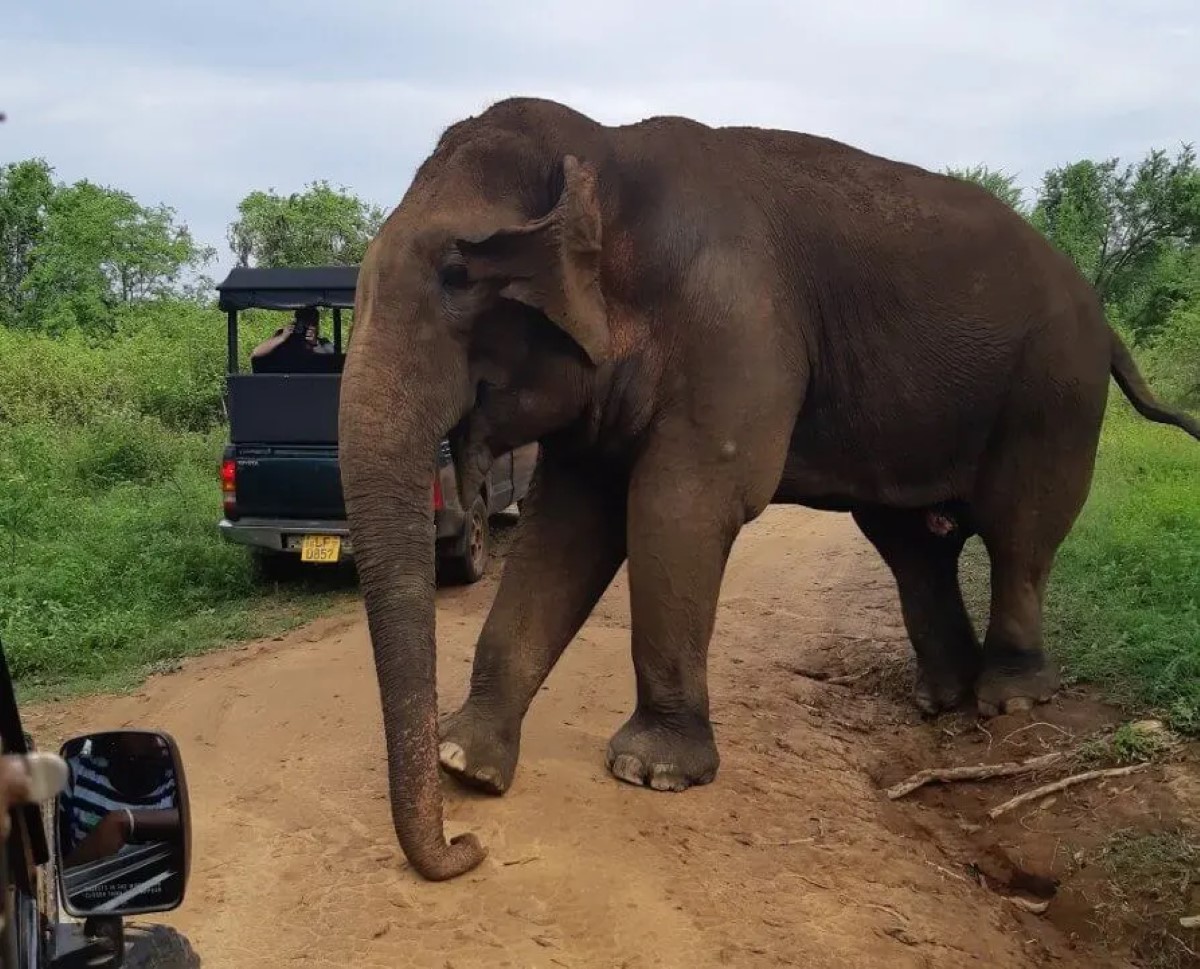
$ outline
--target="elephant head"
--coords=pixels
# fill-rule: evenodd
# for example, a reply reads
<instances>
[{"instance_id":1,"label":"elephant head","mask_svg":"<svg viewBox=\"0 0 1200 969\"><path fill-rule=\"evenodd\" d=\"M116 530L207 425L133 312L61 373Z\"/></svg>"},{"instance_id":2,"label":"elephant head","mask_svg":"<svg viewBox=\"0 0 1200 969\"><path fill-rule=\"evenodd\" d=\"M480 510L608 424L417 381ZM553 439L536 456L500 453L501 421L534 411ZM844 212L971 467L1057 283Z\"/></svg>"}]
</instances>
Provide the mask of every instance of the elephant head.
<instances>
[{"instance_id":1,"label":"elephant head","mask_svg":"<svg viewBox=\"0 0 1200 969\"><path fill-rule=\"evenodd\" d=\"M587 406L589 375L608 358L609 343L606 307L600 284L601 212L595 169L567 153L548 160L531 147L516 161L494 164L470 145L453 151L440 147L419 171L409 191L373 240L360 270L354 333L343 372L340 412L340 465L351 536L366 607L383 710L393 819L401 847L414 868L428 880L450 879L477 866L487 852L472 834L445 841L438 760L434 593L435 553L431 492L438 441L451 436L463 497L477 493L492 456L547 435L577 418Z\"/></svg>"}]
</instances>

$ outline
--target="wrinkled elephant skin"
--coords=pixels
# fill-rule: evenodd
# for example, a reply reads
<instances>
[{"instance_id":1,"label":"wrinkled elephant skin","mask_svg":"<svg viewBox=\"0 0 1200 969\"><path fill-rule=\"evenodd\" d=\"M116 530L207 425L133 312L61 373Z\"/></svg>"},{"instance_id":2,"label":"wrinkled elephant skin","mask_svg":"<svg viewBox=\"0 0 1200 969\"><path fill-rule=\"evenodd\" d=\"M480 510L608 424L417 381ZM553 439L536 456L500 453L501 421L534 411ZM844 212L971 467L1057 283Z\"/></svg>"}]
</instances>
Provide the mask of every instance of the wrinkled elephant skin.
<instances>
[{"instance_id":1,"label":"wrinkled elephant skin","mask_svg":"<svg viewBox=\"0 0 1200 969\"><path fill-rule=\"evenodd\" d=\"M404 853L425 878L451 878L478 865L485 851L473 837L444 840L438 765L471 786L501 794L514 782L524 712L623 562L628 564L637 705L607 747L609 769L621 780L671 792L715 780L719 760L709 716L706 656L727 557L740 529L774 501L849 512L891 568L918 663L917 703L929 713L973 703L986 713L1027 709L1053 695L1059 680L1042 647L1042 597L1052 560L1087 496L1111 376L1143 415L1200 436L1196 421L1156 403L1085 279L1021 217L979 187L806 134L745 128L716 129L675 117L609 128L554 102L515 98L447 130L370 247L360 271L355 328L342 383L341 464L353 544L366 601L384 714L393 818ZM542 454L518 533L477 648L469 695L461 709L438 725L434 673L433 540L428 490L438 441L448 433L461 460L464 485L475 488L493 455L538 440ZM993 563L991 621L980 644L964 609L956 568L966 538L978 534Z\"/></svg>"}]
</instances>

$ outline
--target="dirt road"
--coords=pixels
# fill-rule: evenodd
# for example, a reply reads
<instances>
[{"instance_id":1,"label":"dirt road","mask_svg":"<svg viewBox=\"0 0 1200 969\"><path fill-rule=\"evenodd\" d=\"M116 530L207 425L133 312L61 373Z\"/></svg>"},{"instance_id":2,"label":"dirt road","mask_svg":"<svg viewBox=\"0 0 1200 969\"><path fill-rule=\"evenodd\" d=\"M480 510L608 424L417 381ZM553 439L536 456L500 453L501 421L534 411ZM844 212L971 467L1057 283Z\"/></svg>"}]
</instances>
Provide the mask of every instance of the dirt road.
<instances>
[{"instance_id":1,"label":"dirt road","mask_svg":"<svg viewBox=\"0 0 1200 969\"><path fill-rule=\"evenodd\" d=\"M969 727L922 724L905 700L910 661L890 578L847 517L774 508L742 534L730 564L711 655L712 695L722 766L715 784L683 794L663 794L619 784L603 768L604 743L632 709L633 675L628 653L627 589L621 577L557 668L528 717L517 783L503 799L469 795L446 783L449 832L476 831L491 851L482 868L457 882L424 883L405 867L392 833L385 793L381 724L365 622L358 606L280 639L201 659L129 696L42 707L30 717L41 734L133 723L168 728L184 748L193 796L195 862L187 904L167 919L187 933L211 969L290 966L421 967L825 967L829 968L1104 966L1107 958L968 877L970 812L1007 795L1005 786L976 785L956 804L940 793L889 803L880 787L984 739ZM464 694L473 644L494 591L494 576L472 588L439 594L440 705L451 710ZM992 724L995 739L1028 721ZM1058 717L1074 716L1069 699Z\"/></svg>"}]
</instances>

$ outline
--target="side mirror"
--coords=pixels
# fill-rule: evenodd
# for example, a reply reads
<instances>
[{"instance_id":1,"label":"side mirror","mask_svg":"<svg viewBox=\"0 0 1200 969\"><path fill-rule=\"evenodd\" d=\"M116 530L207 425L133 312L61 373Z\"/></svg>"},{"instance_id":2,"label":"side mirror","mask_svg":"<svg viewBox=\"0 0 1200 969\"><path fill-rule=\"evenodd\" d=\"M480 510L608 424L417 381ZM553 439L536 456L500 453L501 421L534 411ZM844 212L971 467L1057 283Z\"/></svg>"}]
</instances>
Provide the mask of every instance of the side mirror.
<instances>
[{"instance_id":1,"label":"side mirror","mask_svg":"<svg viewBox=\"0 0 1200 969\"><path fill-rule=\"evenodd\" d=\"M85 735L66 742L60 752L71 772L67 786L57 798L55 852L59 889L66 912L73 917L128 916L175 910L183 901L190 865L190 809L182 760L174 740L168 734L143 731L116 731Z\"/></svg>"}]
</instances>

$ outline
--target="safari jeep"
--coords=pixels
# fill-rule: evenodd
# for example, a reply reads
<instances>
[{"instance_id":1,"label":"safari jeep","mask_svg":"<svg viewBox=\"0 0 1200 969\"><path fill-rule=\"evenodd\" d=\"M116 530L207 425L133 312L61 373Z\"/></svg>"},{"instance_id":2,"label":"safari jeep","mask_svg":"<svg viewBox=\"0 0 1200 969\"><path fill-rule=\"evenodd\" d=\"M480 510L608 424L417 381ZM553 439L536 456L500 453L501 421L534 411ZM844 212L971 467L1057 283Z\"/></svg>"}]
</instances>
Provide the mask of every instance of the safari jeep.
<instances>
[{"instance_id":1,"label":"safari jeep","mask_svg":"<svg viewBox=\"0 0 1200 969\"><path fill-rule=\"evenodd\" d=\"M249 547L267 576L289 575L297 563L331 564L353 556L340 481L337 430L342 367L344 362L342 311L353 309L358 266L298 268L236 267L218 287L220 308L227 314L227 357L226 396L230 433L220 471L224 515L217 526L224 539ZM490 560L490 518L512 506L520 507L530 485L539 451L535 443L497 457L479 495L459 496L450 445L443 440L431 489L439 572L456 582L473 583L482 577ZM328 311L332 342L322 354L290 354L279 363L267 358L252 359L249 373L242 371L239 358L239 314L249 310L280 311L279 327L292 323L291 312L304 308Z\"/></svg>"},{"instance_id":2,"label":"safari jeep","mask_svg":"<svg viewBox=\"0 0 1200 969\"><path fill-rule=\"evenodd\" d=\"M0 938L1 969L194 969L202 964L186 938L166 926L126 927L125 918L171 911L183 903L190 867L190 810L185 774L179 750L169 735L151 731L122 730L77 736L67 741L59 751L69 766L69 784L52 803L14 807L11 813L11 829L0 862L0 886L4 907ZM0 736L5 754L23 755L33 752L33 742L23 727L7 660L0 645Z\"/></svg>"}]
</instances>

